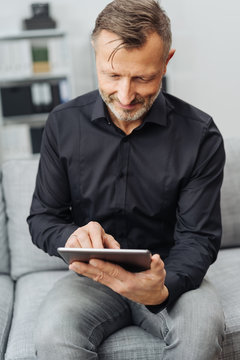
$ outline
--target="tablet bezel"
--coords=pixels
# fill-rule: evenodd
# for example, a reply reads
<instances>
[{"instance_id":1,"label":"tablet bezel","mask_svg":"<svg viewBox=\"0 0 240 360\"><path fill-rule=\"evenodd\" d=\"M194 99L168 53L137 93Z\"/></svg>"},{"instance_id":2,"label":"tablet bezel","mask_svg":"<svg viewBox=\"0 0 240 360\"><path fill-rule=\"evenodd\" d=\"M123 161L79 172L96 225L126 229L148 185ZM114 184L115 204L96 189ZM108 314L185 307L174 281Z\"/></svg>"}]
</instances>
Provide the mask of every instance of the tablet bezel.
<instances>
[{"instance_id":1,"label":"tablet bezel","mask_svg":"<svg viewBox=\"0 0 240 360\"><path fill-rule=\"evenodd\" d=\"M57 249L61 256L66 263L70 264L75 261L79 261L88 263L90 259L99 259L117 264L125 268L126 270L134 272L144 271L150 269L151 259L151 254L149 250L145 249L106 249L84 248L69 248L61 247Z\"/></svg>"}]
</instances>

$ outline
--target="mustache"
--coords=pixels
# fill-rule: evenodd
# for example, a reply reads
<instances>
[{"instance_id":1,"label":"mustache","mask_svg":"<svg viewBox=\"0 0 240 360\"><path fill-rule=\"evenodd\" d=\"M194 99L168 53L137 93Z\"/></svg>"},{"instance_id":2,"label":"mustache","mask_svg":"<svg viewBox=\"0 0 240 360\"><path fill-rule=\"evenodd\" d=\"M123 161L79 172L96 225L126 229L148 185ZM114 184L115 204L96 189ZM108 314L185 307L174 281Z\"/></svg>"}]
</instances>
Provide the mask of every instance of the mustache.
<instances>
[{"instance_id":1,"label":"mustache","mask_svg":"<svg viewBox=\"0 0 240 360\"><path fill-rule=\"evenodd\" d=\"M143 99L141 96L137 95L136 96L132 101L130 104L130 105L143 104L145 103L144 97ZM113 95L110 95L109 98L109 100L114 101L112 100L119 102L120 104L120 102L117 96Z\"/></svg>"}]
</instances>

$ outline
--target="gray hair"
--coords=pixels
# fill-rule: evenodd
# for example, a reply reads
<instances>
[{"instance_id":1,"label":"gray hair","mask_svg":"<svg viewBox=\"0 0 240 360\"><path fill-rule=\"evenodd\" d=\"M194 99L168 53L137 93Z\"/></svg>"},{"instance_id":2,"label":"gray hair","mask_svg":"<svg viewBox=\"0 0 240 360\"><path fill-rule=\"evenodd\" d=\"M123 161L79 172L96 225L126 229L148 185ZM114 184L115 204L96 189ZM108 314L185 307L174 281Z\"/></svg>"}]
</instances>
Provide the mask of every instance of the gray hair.
<instances>
[{"instance_id":1,"label":"gray hair","mask_svg":"<svg viewBox=\"0 0 240 360\"><path fill-rule=\"evenodd\" d=\"M94 44L102 30L106 30L115 34L118 35L121 42L114 50L108 59L112 59L117 51L122 48L138 48L144 45L149 34L155 32L162 38L164 45L164 58L167 58L167 56L171 47L172 38L170 21L164 10L160 6L158 2L154 0L114 0L106 6L98 16L95 23L95 27L92 33L92 40Z\"/></svg>"}]
</instances>

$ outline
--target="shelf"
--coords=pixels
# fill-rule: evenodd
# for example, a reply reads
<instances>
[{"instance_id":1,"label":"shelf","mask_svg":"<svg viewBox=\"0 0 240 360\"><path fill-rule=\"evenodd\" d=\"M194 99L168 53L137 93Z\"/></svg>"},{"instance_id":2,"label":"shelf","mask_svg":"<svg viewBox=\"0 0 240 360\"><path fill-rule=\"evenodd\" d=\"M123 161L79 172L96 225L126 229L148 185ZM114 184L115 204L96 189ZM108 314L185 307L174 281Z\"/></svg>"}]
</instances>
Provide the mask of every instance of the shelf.
<instances>
[{"instance_id":1,"label":"shelf","mask_svg":"<svg viewBox=\"0 0 240 360\"><path fill-rule=\"evenodd\" d=\"M23 31L16 34L12 34L0 35L0 51L1 55L0 70L0 86L7 86L8 84L15 83L31 82L44 80L65 78L70 77L69 59L68 54L65 33L62 31L54 29L49 29L45 30L39 30ZM38 68L44 64L44 68Z\"/></svg>"},{"instance_id":2,"label":"shelf","mask_svg":"<svg viewBox=\"0 0 240 360\"><path fill-rule=\"evenodd\" d=\"M48 113L38 113L40 114L20 115L7 117L3 117L2 119L3 121L3 125L12 125L27 124L33 126L40 126L45 125L48 115Z\"/></svg>"},{"instance_id":3,"label":"shelf","mask_svg":"<svg viewBox=\"0 0 240 360\"><path fill-rule=\"evenodd\" d=\"M0 41L3 41L8 40L6 41L13 40L25 39L38 38L44 38L59 37L63 37L67 34L62 30L54 29L45 29L41 30L25 30L18 33L8 34L0 34Z\"/></svg>"},{"instance_id":4,"label":"shelf","mask_svg":"<svg viewBox=\"0 0 240 360\"><path fill-rule=\"evenodd\" d=\"M0 80L0 87L11 86L27 83L31 83L39 81L44 81L59 80L68 78L70 76L70 72L71 71L67 70L64 72L53 72L45 73L33 74L29 76L20 76L22 75L5 78L5 79L1 77Z\"/></svg>"}]
</instances>

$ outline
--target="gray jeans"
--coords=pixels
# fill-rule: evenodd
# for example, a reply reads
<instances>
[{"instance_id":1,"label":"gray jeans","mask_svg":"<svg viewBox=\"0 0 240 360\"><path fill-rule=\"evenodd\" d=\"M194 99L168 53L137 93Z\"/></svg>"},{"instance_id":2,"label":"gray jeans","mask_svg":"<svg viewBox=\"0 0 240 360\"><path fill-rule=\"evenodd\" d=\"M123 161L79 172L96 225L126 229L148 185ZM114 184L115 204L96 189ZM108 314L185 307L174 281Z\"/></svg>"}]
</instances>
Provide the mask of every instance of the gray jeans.
<instances>
[{"instance_id":1,"label":"gray jeans","mask_svg":"<svg viewBox=\"0 0 240 360\"><path fill-rule=\"evenodd\" d=\"M65 277L57 282L46 298L41 308L35 334L35 343L38 360L80 360L101 359L105 358L98 349L102 342L109 336L120 329L134 324L140 327L157 338L162 345L161 350L144 359L181 360L209 360L216 359L221 351L221 345L224 334L224 318L221 306L213 288L208 281L204 280L200 288L183 294L169 312L165 309L157 314L152 313L143 305L128 300L105 286L74 273L70 273ZM127 341L124 350L117 359L128 360L133 358L126 348ZM112 359L116 359L115 355Z\"/></svg>"}]
</instances>

